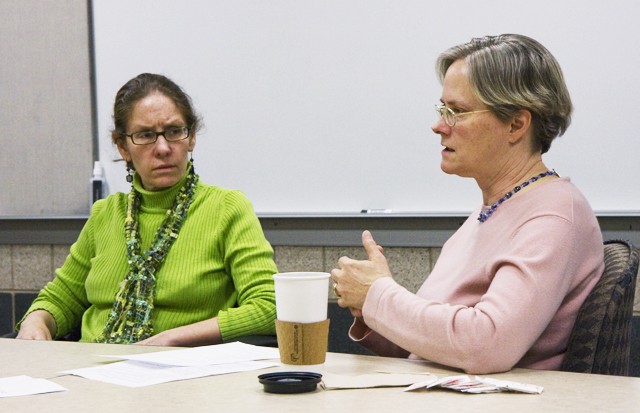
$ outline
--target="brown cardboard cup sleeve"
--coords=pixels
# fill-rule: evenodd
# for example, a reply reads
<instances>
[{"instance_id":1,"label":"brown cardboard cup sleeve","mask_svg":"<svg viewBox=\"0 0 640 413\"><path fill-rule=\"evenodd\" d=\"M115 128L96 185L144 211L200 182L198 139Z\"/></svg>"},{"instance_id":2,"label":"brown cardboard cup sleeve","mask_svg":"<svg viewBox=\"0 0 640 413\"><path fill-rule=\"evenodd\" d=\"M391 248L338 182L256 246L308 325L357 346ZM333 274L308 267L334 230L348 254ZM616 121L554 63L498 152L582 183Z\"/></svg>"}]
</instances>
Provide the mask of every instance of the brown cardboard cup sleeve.
<instances>
[{"instance_id":1,"label":"brown cardboard cup sleeve","mask_svg":"<svg viewBox=\"0 0 640 413\"><path fill-rule=\"evenodd\" d=\"M321 364L325 362L328 345L328 337L330 320L327 319L320 322L310 323L288 322L276 320L276 331L281 362L285 364L298 365L304 365Z\"/></svg>"}]
</instances>

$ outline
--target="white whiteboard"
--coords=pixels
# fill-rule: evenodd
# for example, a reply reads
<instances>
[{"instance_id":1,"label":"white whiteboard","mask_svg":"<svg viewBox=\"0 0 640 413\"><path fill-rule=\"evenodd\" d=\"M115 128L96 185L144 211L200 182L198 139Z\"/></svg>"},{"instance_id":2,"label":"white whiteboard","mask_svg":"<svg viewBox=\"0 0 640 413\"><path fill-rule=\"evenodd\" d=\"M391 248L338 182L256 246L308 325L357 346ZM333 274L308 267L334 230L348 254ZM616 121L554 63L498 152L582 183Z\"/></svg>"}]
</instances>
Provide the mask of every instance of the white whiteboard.
<instances>
[{"instance_id":1,"label":"white whiteboard","mask_svg":"<svg viewBox=\"0 0 640 413\"><path fill-rule=\"evenodd\" d=\"M110 162L119 156L110 141L112 103L118 88L141 71L165 74L187 90L204 119L205 129L199 133L194 154L196 169L203 182L242 190L251 199L258 213L352 213L371 208L384 208L400 213L467 213L482 202L474 181L441 173L439 137L429 129L437 117L433 107L442 92L434 71L435 59L442 50L481 35L513 32L532 36L548 47L562 65L575 107L573 122L566 135L555 141L544 161L562 176L569 176L581 188L598 214L640 214L640 80L640 28L640 2L580 0L521 2L510 0L464 1L301 0L93 0L98 127L101 159L105 165L110 191L128 191L123 164Z\"/></svg>"}]
</instances>

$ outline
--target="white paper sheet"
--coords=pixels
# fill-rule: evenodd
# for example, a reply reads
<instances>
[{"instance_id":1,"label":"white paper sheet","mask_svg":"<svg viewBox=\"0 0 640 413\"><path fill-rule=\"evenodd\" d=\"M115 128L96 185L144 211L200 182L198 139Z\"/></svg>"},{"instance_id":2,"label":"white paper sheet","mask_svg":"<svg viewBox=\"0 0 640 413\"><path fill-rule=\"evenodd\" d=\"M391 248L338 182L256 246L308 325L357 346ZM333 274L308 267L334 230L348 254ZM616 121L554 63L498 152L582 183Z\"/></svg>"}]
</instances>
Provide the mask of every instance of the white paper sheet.
<instances>
[{"instance_id":1,"label":"white paper sheet","mask_svg":"<svg viewBox=\"0 0 640 413\"><path fill-rule=\"evenodd\" d=\"M64 371L60 373L80 376L88 379L130 387L142 387L162 383L237 372L256 370L280 365L278 363L263 361L250 361L202 366L177 367L129 360L98 366Z\"/></svg>"},{"instance_id":2,"label":"white paper sheet","mask_svg":"<svg viewBox=\"0 0 640 413\"><path fill-rule=\"evenodd\" d=\"M139 361L170 366L203 366L217 364L233 363L253 360L280 359L279 351L277 348L257 346L239 342L229 343L175 350L163 351L131 355L102 355L102 357Z\"/></svg>"},{"instance_id":3,"label":"white paper sheet","mask_svg":"<svg viewBox=\"0 0 640 413\"><path fill-rule=\"evenodd\" d=\"M55 392L66 391L67 389L55 383L45 379L39 379L24 375L0 378L0 398L7 397L30 395Z\"/></svg>"}]
</instances>

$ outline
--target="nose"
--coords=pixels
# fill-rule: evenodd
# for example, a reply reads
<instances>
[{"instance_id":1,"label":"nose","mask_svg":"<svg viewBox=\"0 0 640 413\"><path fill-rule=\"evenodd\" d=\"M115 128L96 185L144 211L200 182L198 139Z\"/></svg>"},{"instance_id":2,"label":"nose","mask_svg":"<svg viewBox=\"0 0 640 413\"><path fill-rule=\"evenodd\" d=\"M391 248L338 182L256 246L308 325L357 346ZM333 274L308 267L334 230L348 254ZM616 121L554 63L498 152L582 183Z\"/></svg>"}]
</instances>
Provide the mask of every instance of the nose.
<instances>
[{"instance_id":1,"label":"nose","mask_svg":"<svg viewBox=\"0 0 640 413\"><path fill-rule=\"evenodd\" d=\"M442 117L438 117L434 124L431 127L432 131L436 134L444 134L448 132L450 128L446 123Z\"/></svg>"},{"instance_id":2,"label":"nose","mask_svg":"<svg viewBox=\"0 0 640 413\"><path fill-rule=\"evenodd\" d=\"M170 150L170 143L166 138L164 134L166 132L162 132L157 134L157 139L155 143L154 144L155 149L158 150L165 151ZM162 137L162 140L159 138Z\"/></svg>"}]
</instances>

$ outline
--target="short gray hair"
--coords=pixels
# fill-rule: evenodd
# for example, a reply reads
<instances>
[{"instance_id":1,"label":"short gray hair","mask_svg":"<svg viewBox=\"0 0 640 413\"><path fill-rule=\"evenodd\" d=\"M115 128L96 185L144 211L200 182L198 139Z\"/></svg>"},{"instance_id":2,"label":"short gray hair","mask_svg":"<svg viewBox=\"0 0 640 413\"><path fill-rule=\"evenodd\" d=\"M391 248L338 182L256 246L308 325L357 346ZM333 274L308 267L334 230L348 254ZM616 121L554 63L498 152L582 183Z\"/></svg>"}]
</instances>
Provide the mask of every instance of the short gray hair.
<instances>
[{"instance_id":1,"label":"short gray hair","mask_svg":"<svg viewBox=\"0 0 640 413\"><path fill-rule=\"evenodd\" d=\"M551 53L537 41L524 35L512 34L504 34L496 36L487 36L473 39L467 43L452 47L441 54L437 60L436 71L441 83L449 67L457 60L464 59L469 69L469 78L474 93L480 101L487 105L498 118L506 120L522 109L530 111L532 116L534 146L543 154L548 151L554 138L564 134L571 122L572 104L560 65Z\"/></svg>"}]
</instances>

